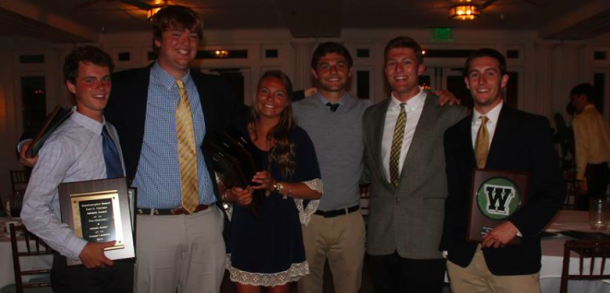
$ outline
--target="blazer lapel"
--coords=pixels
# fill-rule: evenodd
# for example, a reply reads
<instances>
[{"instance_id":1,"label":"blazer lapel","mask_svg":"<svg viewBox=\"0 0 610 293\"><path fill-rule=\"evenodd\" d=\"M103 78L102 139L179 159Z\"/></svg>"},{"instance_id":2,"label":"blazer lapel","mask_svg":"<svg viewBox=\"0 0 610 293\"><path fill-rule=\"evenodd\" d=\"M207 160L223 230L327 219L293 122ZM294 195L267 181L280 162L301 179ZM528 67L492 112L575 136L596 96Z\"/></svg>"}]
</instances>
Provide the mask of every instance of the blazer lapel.
<instances>
[{"instance_id":1,"label":"blazer lapel","mask_svg":"<svg viewBox=\"0 0 610 293\"><path fill-rule=\"evenodd\" d=\"M419 154L419 148L426 147L430 144L426 143L427 135L425 134L431 133L434 127L434 122L439 112L439 106L436 99L431 97L430 93L428 92L419 121L417 123L416 129L401 171L399 184L403 181L402 179L407 171L409 165L413 164L413 161L417 159L417 154Z\"/></svg>"},{"instance_id":2,"label":"blazer lapel","mask_svg":"<svg viewBox=\"0 0 610 293\"><path fill-rule=\"evenodd\" d=\"M460 141L460 145L466 147L465 153L470 159L470 161L473 167L477 167L476 156L475 157L474 147L472 139L472 114L468 116L468 118L460 127L460 134L459 138L463 141Z\"/></svg>"},{"instance_id":3,"label":"blazer lapel","mask_svg":"<svg viewBox=\"0 0 610 293\"><path fill-rule=\"evenodd\" d=\"M210 122L215 119L211 116L217 114L210 110L214 109L213 105L214 99L209 96L211 91L203 89L207 86L204 83L205 81L201 73L191 71L191 76L196 86L200 99L200 105L202 109L204 116L204 120L206 124L206 128L211 128Z\"/></svg>"},{"instance_id":4,"label":"blazer lapel","mask_svg":"<svg viewBox=\"0 0 610 293\"><path fill-rule=\"evenodd\" d=\"M129 111L133 118L131 121L137 121L135 124L136 129L135 133L141 134L140 145L142 145L145 128L148 95L148 91L150 83L150 70L152 67L153 63L144 70L139 71L135 79L133 88L135 92L133 97L143 97L140 99L129 97L132 106Z\"/></svg>"},{"instance_id":5,"label":"blazer lapel","mask_svg":"<svg viewBox=\"0 0 610 293\"><path fill-rule=\"evenodd\" d=\"M495 131L492 140L489 151L486 166L486 168L494 169L497 163L502 161L501 154L505 152L503 146L507 145L505 142L510 139L511 128L515 127L514 126L513 119L509 118L512 114L511 110L505 103L502 108L500 113Z\"/></svg>"},{"instance_id":6,"label":"blazer lapel","mask_svg":"<svg viewBox=\"0 0 610 293\"><path fill-rule=\"evenodd\" d=\"M372 135L371 136L372 139L371 152L375 157L376 165L376 171L386 184L386 185L391 186L388 181L387 181L382 158L382 144L385 121L386 114L388 110L390 104L390 100L389 98L381 102L380 107L376 108L377 111L374 113L372 122L374 126Z\"/></svg>"}]
</instances>

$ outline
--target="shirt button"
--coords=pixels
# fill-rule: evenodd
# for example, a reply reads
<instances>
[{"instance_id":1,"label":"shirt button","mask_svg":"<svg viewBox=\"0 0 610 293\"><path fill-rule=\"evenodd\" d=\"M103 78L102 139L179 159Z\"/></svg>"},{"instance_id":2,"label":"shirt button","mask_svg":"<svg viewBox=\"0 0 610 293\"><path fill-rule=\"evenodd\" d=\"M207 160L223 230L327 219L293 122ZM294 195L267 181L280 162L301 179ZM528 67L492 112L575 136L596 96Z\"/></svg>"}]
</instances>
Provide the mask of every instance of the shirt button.
<instances>
[{"instance_id":1,"label":"shirt button","mask_svg":"<svg viewBox=\"0 0 610 293\"><path fill-rule=\"evenodd\" d=\"M400 200L397 196L395 199L396 202L400 202Z\"/></svg>"}]
</instances>

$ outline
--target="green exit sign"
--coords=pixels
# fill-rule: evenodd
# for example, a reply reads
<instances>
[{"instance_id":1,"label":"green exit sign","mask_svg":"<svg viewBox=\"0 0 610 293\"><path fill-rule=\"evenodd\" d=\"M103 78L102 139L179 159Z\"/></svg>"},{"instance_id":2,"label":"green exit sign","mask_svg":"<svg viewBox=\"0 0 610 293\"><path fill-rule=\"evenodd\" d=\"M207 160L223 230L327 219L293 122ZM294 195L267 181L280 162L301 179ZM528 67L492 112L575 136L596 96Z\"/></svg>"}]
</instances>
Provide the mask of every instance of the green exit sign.
<instances>
[{"instance_id":1,"label":"green exit sign","mask_svg":"<svg viewBox=\"0 0 610 293\"><path fill-rule=\"evenodd\" d=\"M452 33L452 29L450 28L434 28L433 31L433 41L445 42L449 42L453 41Z\"/></svg>"}]
</instances>

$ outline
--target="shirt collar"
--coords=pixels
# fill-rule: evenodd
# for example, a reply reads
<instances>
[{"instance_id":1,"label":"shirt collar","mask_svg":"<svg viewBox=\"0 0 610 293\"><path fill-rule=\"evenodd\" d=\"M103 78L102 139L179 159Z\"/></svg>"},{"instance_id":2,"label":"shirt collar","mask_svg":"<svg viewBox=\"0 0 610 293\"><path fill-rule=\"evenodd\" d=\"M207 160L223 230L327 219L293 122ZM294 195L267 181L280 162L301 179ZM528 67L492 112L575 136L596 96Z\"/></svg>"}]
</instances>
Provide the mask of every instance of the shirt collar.
<instances>
[{"instance_id":1,"label":"shirt collar","mask_svg":"<svg viewBox=\"0 0 610 293\"><path fill-rule=\"evenodd\" d=\"M590 104L586 105L583 109L583 110L596 109L595 105L593 104Z\"/></svg>"},{"instance_id":2,"label":"shirt collar","mask_svg":"<svg viewBox=\"0 0 610 293\"><path fill-rule=\"evenodd\" d=\"M177 87L176 83L176 79L167 72L159 65L157 60L151 69L152 76L156 78L161 85L168 90L170 90L175 87ZM185 88L192 80L190 73L190 68L185 76L180 79L183 81Z\"/></svg>"},{"instance_id":3,"label":"shirt collar","mask_svg":"<svg viewBox=\"0 0 610 293\"><path fill-rule=\"evenodd\" d=\"M501 100L499 104L495 106L492 110L485 114L490 122L495 125L497 124L499 118L500 112L503 106L503 100ZM479 117L483 115L482 114L478 112L475 108L473 108L473 112L472 125L476 125L480 121Z\"/></svg>"},{"instance_id":4,"label":"shirt collar","mask_svg":"<svg viewBox=\"0 0 610 293\"><path fill-rule=\"evenodd\" d=\"M423 108L424 103L426 95L426 93L420 86L419 89L419 93L411 98L406 102L406 110L419 110ZM393 92L392 91L391 97L390 108L396 110L400 110L400 104L404 102L398 100L395 96Z\"/></svg>"},{"instance_id":5,"label":"shirt collar","mask_svg":"<svg viewBox=\"0 0 610 293\"><path fill-rule=\"evenodd\" d=\"M106 122L104 117L102 117L102 123L101 123L82 114L77 111L76 110L76 106L72 106L72 113L70 117L70 118L78 124L91 131L97 134L101 134L103 128Z\"/></svg>"},{"instance_id":6,"label":"shirt collar","mask_svg":"<svg viewBox=\"0 0 610 293\"><path fill-rule=\"evenodd\" d=\"M331 102L319 92L318 91L317 95L322 104L324 105L328 104L326 103L337 104L342 105L344 103L347 92L343 95L343 96L337 103L333 103Z\"/></svg>"}]
</instances>

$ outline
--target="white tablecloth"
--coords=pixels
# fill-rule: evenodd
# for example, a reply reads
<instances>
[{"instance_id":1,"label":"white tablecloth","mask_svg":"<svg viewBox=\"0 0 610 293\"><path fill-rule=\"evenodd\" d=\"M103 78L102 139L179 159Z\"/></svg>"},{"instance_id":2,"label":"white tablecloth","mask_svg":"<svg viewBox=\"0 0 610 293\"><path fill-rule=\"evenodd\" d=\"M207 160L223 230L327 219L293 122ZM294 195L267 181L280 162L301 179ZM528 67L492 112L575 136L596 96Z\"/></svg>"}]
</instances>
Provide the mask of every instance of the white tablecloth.
<instances>
[{"instance_id":1,"label":"white tablecloth","mask_svg":"<svg viewBox=\"0 0 610 293\"><path fill-rule=\"evenodd\" d=\"M5 218L0 218L0 288L10 284L14 284L15 282L10 237L4 232L5 222L8 220ZM24 257L20 258L20 263L22 270L49 269L52 265L52 255L46 255L44 256L40 256ZM25 242L23 239L18 243L20 251L27 249Z\"/></svg>"},{"instance_id":2,"label":"white tablecloth","mask_svg":"<svg viewBox=\"0 0 610 293\"><path fill-rule=\"evenodd\" d=\"M559 292L561 275L563 264L563 253L565 240L572 239L564 236L557 236L542 239L542 267L540 273L540 280L541 288L543 293L554 293ZM588 213L583 211L575 211L561 210L551 223L547 230L551 232L558 231L575 230L589 232L594 232L590 227L588 223ZM610 283L599 281L569 281L568 292L579 293L610 293ZM578 257L572 256L570 264L570 272L575 274L578 270ZM588 269L589 264L585 263L585 269ZM610 269L607 265L606 271L610 271ZM602 231L600 232L610 233L609 231ZM600 264L595 266L599 268Z\"/></svg>"}]
</instances>

